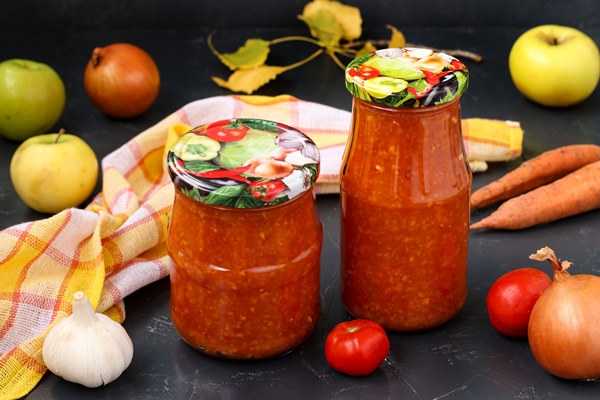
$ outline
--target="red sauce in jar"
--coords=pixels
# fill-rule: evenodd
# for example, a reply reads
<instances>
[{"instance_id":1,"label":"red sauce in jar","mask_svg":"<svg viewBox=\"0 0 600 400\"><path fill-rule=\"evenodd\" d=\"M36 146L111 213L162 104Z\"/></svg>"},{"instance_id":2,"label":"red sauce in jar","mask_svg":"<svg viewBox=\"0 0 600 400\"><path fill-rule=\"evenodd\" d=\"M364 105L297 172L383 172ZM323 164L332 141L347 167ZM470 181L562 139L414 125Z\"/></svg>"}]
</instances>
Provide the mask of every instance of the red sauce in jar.
<instances>
[{"instance_id":1,"label":"red sauce in jar","mask_svg":"<svg viewBox=\"0 0 600 400\"><path fill-rule=\"evenodd\" d=\"M322 243L322 230L317 211L313 186L318 174L319 154L315 144L306 136L290 127L271 121L255 119L222 120L193 129L175 142L168 154L169 171L176 188L172 215L167 241L168 250L173 262L171 273L171 317L178 332L187 343L211 356L240 360L269 358L288 352L302 343L315 328L320 313L320 258Z\"/></svg>"},{"instance_id":2,"label":"red sauce in jar","mask_svg":"<svg viewBox=\"0 0 600 400\"><path fill-rule=\"evenodd\" d=\"M211 355L235 359L252 359L272 357L287 352L302 343L314 329L320 313L319 292L319 263L322 233L314 203L313 191L305 193L288 203L264 209L241 210L210 206L195 201L177 191L168 242L170 254L175 264L171 272L171 311L173 323L181 336L191 345Z\"/></svg>"},{"instance_id":3,"label":"red sauce in jar","mask_svg":"<svg viewBox=\"0 0 600 400\"><path fill-rule=\"evenodd\" d=\"M348 311L356 317L372 319L391 331L413 331L433 327L447 321L457 314L465 303L467 292L467 260L469 225L469 202L471 175L462 145L460 126L460 104L458 99L446 104L421 108L396 108L379 105L354 98L352 130L345 156L341 174L341 287L343 301Z\"/></svg>"}]
</instances>

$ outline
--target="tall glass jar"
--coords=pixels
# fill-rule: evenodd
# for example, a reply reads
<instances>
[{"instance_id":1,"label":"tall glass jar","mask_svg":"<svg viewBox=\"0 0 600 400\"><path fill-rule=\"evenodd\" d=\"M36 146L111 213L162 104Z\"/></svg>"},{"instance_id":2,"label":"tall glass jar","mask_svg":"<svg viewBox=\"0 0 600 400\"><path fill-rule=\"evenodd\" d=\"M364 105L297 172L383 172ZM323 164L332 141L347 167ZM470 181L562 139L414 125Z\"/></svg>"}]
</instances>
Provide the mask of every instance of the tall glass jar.
<instances>
[{"instance_id":1,"label":"tall glass jar","mask_svg":"<svg viewBox=\"0 0 600 400\"><path fill-rule=\"evenodd\" d=\"M313 185L319 172L319 153L314 143L306 136L290 127L270 121L253 119L222 120L191 130L174 143L168 154L169 171L175 185L175 199L167 241L168 251L174 262L171 272L171 316L177 331L188 344L214 357L242 360L269 358L288 352L302 343L315 328L320 312L319 269L322 238L322 230L315 204Z\"/></svg>"},{"instance_id":2,"label":"tall glass jar","mask_svg":"<svg viewBox=\"0 0 600 400\"><path fill-rule=\"evenodd\" d=\"M346 71L346 84L353 96L353 117L351 130L341 170L341 289L344 305L353 316L375 320L389 331L413 331L427 329L448 321L462 309L467 295L467 261L470 207L469 200L472 177L463 146L460 121L460 96L468 85L468 71L461 62L445 54L426 49L405 48L382 50L359 57L350 63Z\"/></svg>"}]
</instances>

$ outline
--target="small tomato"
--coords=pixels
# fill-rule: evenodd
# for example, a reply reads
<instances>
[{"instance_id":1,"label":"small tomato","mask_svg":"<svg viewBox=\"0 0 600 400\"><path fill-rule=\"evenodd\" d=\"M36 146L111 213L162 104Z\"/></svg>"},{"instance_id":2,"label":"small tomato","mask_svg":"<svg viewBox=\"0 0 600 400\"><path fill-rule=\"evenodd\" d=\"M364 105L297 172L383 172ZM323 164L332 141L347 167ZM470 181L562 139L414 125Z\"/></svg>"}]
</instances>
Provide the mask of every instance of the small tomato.
<instances>
[{"instance_id":1,"label":"small tomato","mask_svg":"<svg viewBox=\"0 0 600 400\"><path fill-rule=\"evenodd\" d=\"M240 140L244 138L248 132L249 128L239 122L235 121L224 120L213 123L208 126L205 135L217 141L222 142L232 142Z\"/></svg>"},{"instance_id":2,"label":"small tomato","mask_svg":"<svg viewBox=\"0 0 600 400\"><path fill-rule=\"evenodd\" d=\"M551 285L551 278L543 271L533 268L521 268L506 273L496 280L490 288L486 301L490 322L497 331L507 336L516 337L526 337L527 333L530 314L537 300L544 290Z\"/></svg>"},{"instance_id":3,"label":"small tomato","mask_svg":"<svg viewBox=\"0 0 600 400\"><path fill-rule=\"evenodd\" d=\"M370 374L379 366L388 354L390 346L389 340L385 331L380 325L373 321L361 319L343 322L335 326L329 334L325 343L325 353L328 364L334 369L345 374L353 376L361 376Z\"/></svg>"},{"instance_id":4,"label":"small tomato","mask_svg":"<svg viewBox=\"0 0 600 400\"><path fill-rule=\"evenodd\" d=\"M284 183L280 180L258 180L250 183L249 188L252 195L256 198L264 202L269 202L275 200L279 194L283 193L287 188Z\"/></svg>"},{"instance_id":5,"label":"small tomato","mask_svg":"<svg viewBox=\"0 0 600 400\"><path fill-rule=\"evenodd\" d=\"M374 78L380 75L380 71L377 69L373 67L362 64L361 64L359 68L359 72L361 76L365 79L369 79Z\"/></svg>"}]
</instances>

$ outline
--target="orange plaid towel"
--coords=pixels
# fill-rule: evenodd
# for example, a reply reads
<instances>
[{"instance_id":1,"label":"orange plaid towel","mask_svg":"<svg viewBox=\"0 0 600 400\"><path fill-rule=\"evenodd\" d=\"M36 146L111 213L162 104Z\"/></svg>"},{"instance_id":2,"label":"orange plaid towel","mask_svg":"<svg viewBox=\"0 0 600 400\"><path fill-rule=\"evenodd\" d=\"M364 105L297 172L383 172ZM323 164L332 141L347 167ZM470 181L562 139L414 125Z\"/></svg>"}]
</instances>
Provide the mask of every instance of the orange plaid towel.
<instances>
[{"instance_id":1,"label":"orange plaid towel","mask_svg":"<svg viewBox=\"0 0 600 400\"><path fill-rule=\"evenodd\" d=\"M190 103L140 134L102 160L103 191L86 209L69 209L43 220L16 225L0 232L0 399L12 399L22 397L32 390L46 371L41 352L44 337L56 323L70 314L73 295L78 290L84 291L98 312L103 312L121 323L125 317L123 298L141 287L168 275L170 263L165 243L174 190L164 166L165 144L173 127L184 125L195 126L221 119L237 117L258 117L273 120L296 127L313 138L320 148L322 157L321 172L316 188L319 193L338 192L338 172L351 119L349 112L283 95L275 97L247 96L226 96L210 98Z\"/></svg>"},{"instance_id":2,"label":"orange plaid towel","mask_svg":"<svg viewBox=\"0 0 600 400\"><path fill-rule=\"evenodd\" d=\"M506 121L477 118L468 118L462 120L462 132L467 156L473 172L481 172L487 170L487 162L507 161L519 157L522 153L523 131L519 123L514 121Z\"/></svg>"}]
</instances>

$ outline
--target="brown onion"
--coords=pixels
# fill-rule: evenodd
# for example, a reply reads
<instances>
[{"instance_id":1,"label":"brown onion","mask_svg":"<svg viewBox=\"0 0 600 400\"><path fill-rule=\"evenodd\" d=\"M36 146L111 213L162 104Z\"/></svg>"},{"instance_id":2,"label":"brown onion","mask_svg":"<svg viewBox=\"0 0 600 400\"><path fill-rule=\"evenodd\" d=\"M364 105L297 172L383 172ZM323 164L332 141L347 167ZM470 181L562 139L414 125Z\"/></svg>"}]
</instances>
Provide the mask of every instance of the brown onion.
<instances>
[{"instance_id":1,"label":"brown onion","mask_svg":"<svg viewBox=\"0 0 600 400\"><path fill-rule=\"evenodd\" d=\"M549 260L555 273L552 285L542 293L532 310L528 327L528 339L531 350L538 363L548 372L558 377L570 379L591 379L600 377L600 277L586 274L571 275L566 271L572 264L567 261L559 261L552 249L545 247L529 258L540 261Z\"/></svg>"},{"instance_id":2,"label":"brown onion","mask_svg":"<svg viewBox=\"0 0 600 400\"><path fill-rule=\"evenodd\" d=\"M160 78L158 69L152 57L139 47L125 43L117 43L101 48L95 48L85 70L84 79L84 88L94 105L111 117L123 119L138 116L147 110L154 102L159 92Z\"/></svg>"}]
</instances>

